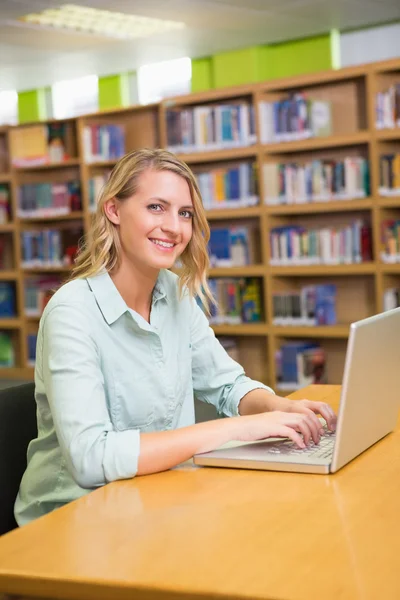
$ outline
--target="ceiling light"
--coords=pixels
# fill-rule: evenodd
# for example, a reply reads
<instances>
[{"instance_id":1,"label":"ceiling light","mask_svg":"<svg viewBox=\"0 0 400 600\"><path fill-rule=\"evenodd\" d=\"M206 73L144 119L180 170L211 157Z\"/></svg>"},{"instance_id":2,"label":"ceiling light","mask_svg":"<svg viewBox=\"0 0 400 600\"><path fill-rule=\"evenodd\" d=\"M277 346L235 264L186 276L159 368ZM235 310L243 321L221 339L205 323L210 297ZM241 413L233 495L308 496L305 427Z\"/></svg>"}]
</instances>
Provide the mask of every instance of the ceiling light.
<instances>
[{"instance_id":1,"label":"ceiling light","mask_svg":"<svg viewBox=\"0 0 400 600\"><path fill-rule=\"evenodd\" d=\"M19 20L33 25L82 32L86 32L110 37L130 39L144 37L157 33L185 28L184 22L164 20L112 11L102 10L70 4L66 4L57 9L48 9L38 13L33 13L20 17Z\"/></svg>"}]
</instances>

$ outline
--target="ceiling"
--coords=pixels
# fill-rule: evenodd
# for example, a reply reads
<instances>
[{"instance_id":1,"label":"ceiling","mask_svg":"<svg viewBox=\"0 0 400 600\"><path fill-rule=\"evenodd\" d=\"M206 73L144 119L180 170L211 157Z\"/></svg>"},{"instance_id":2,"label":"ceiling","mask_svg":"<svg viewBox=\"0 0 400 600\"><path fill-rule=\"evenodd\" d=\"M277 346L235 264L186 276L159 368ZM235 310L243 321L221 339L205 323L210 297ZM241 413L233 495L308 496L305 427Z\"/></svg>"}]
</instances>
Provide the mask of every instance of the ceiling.
<instances>
[{"instance_id":1,"label":"ceiling","mask_svg":"<svg viewBox=\"0 0 400 600\"><path fill-rule=\"evenodd\" d=\"M103 75L135 69L144 64L185 56L198 57L255 44L270 43L328 32L331 28L348 29L400 19L400 0L112 0L20 0L0 0L0 90L13 89L21 90L48 85L61 80L95 73ZM111 39L99 36L39 29L15 22L19 16L68 3L76 4L152 17L183 21L188 26L182 30L152 36L145 39L125 41Z\"/></svg>"}]
</instances>

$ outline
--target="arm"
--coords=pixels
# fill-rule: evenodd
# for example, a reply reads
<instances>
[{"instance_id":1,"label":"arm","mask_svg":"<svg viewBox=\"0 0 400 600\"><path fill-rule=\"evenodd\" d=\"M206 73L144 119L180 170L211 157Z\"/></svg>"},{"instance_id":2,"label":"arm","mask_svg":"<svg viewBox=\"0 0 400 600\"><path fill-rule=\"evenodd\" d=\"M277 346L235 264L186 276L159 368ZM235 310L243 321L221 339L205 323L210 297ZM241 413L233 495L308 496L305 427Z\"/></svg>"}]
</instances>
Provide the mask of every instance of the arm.
<instances>
[{"instance_id":1,"label":"arm","mask_svg":"<svg viewBox=\"0 0 400 600\"><path fill-rule=\"evenodd\" d=\"M239 411L240 415L248 415L277 410L291 413L296 412L306 415L314 432L313 438L316 442L315 436L317 431L321 428L319 420L316 418L316 414L320 414L326 421L329 429L335 430L337 418L333 410L329 404L322 402L314 402L306 399L294 401L287 398L281 397L262 389L257 389L250 392L240 400Z\"/></svg>"},{"instance_id":2,"label":"arm","mask_svg":"<svg viewBox=\"0 0 400 600\"><path fill-rule=\"evenodd\" d=\"M44 317L41 324L43 344L38 349L42 356L42 378L58 440L69 471L77 484L84 488L93 488L114 480L131 477L136 474L140 445L140 435L138 430L115 431L108 410L98 349L90 328L90 320L81 305L55 305Z\"/></svg>"},{"instance_id":3,"label":"arm","mask_svg":"<svg viewBox=\"0 0 400 600\"><path fill-rule=\"evenodd\" d=\"M315 414L320 414L326 419L329 429L335 429L336 423L336 415L328 404L320 402L312 402L308 400L295 401L275 395L272 389L245 376L243 368L230 358L215 336L203 312L196 303L192 300L191 325L192 355L193 385L196 397L200 400L214 404L219 412L228 416L243 415L252 415L272 411L295 412L304 414L311 429L314 442L319 442L321 424Z\"/></svg>"}]
</instances>

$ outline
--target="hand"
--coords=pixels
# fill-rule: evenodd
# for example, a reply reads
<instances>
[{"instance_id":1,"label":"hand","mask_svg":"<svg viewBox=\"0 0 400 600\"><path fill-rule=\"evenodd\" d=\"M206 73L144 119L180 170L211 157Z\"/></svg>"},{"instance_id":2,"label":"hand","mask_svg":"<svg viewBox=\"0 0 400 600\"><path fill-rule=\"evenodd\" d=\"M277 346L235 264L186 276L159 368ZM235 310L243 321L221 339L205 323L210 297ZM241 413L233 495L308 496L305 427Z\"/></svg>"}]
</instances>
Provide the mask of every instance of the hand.
<instances>
[{"instance_id":1,"label":"hand","mask_svg":"<svg viewBox=\"0 0 400 600\"><path fill-rule=\"evenodd\" d=\"M292 413L293 412L308 415L319 429L322 429L321 422L316 416L318 414L322 416L325 420L328 428L332 431L336 431L337 417L334 411L328 403L311 401L306 399L293 401L286 398L277 397L276 408L281 411Z\"/></svg>"},{"instance_id":2,"label":"hand","mask_svg":"<svg viewBox=\"0 0 400 600\"><path fill-rule=\"evenodd\" d=\"M311 437L315 443L319 443L321 425L319 421L311 411L313 418L308 414L304 413L303 414L292 412L274 411L270 412L240 417L237 419L238 430L234 439L241 441L255 441L272 437L285 437L289 438L302 449L311 442ZM318 426L314 422L318 421Z\"/></svg>"}]
</instances>

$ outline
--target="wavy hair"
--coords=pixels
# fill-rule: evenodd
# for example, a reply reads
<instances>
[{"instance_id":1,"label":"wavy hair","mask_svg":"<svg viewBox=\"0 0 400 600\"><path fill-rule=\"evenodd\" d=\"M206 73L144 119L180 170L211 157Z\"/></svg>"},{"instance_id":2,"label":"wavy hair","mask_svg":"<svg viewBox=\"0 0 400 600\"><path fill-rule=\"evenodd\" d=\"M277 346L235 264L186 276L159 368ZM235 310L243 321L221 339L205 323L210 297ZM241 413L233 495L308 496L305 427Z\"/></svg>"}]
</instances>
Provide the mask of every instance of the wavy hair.
<instances>
[{"instance_id":1,"label":"wavy hair","mask_svg":"<svg viewBox=\"0 0 400 600\"><path fill-rule=\"evenodd\" d=\"M179 291L181 295L185 287L192 297L198 296L207 310L214 299L207 283L207 276L209 265L207 246L210 235L210 231L203 206L199 188L191 169L173 153L162 149L140 149L128 153L117 162L100 194L90 230L81 243L70 279L91 277L104 270L110 272L120 264L121 244L117 227L107 217L104 208L106 202L114 197L123 202L137 193L140 175L149 169L157 171L168 170L184 178L188 184L193 205L193 224L192 237L180 257L182 264L179 274Z\"/></svg>"}]
</instances>

